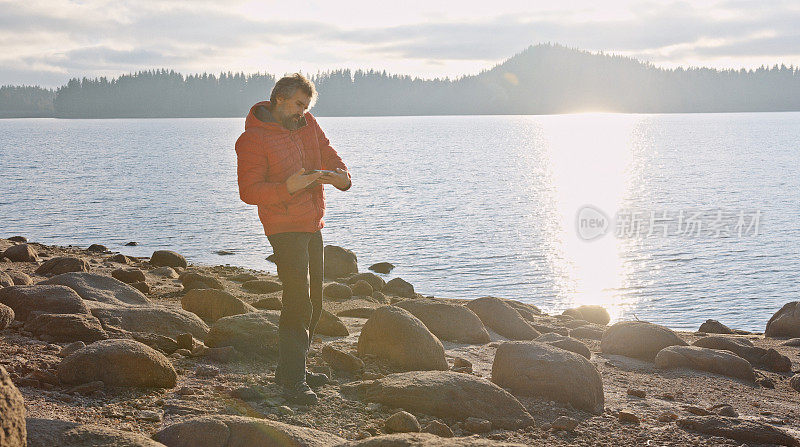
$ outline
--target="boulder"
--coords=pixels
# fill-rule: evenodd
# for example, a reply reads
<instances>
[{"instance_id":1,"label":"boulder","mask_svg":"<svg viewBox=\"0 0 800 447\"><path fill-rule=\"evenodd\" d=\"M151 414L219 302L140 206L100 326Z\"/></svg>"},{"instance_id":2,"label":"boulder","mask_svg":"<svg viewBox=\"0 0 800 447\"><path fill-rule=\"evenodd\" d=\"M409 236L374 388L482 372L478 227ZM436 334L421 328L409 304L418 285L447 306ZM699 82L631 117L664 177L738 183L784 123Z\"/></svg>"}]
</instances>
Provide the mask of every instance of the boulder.
<instances>
[{"instance_id":1,"label":"boulder","mask_svg":"<svg viewBox=\"0 0 800 447\"><path fill-rule=\"evenodd\" d=\"M385 274L389 273L393 270L395 266L388 262L381 262L370 265L368 269L378 273Z\"/></svg>"},{"instance_id":2,"label":"boulder","mask_svg":"<svg viewBox=\"0 0 800 447\"><path fill-rule=\"evenodd\" d=\"M751 341L745 338L739 337L728 337L719 335L703 337L695 341L692 345L705 348L729 351L746 360L752 364L758 364L761 358L766 352L764 348L755 347Z\"/></svg>"},{"instance_id":3,"label":"boulder","mask_svg":"<svg viewBox=\"0 0 800 447\"><path fill-rule=\"evenodd\" d=\"M9 287L15 285L13 280L7 273L0 271L0 288Z\"/></svg>"},{"instance_id":4,"label":"boulder","mask_svg":"<svg viewBox=\"0 0 800 447\"><path fill-rule=\"evenodd\" d=\"M446 424L440 421L434 419L429 423L422 428L422 432L432 434L441 437L448 438L452 438L454 435L451 428Z\"/></svg>"},{"instance_id":5,"label":"boulder","mask_svg":"<svg viewBox=\"0 0 800 447\"><path fill-rule=\"evenodd\" d=\"M412 414L405 411L398 411L385 420L384 427L388 433L420 432L421 427L416 417Z\"/></svg>"},{"instance_id":6,"label":"boulder","mask_svg":"<svg viewBox=\"0 0 800 447\"><path fill-rule=\"evenodd\" d=\"M16 235L16 236L9 237L8 240L13 242L26 243L28 242L27 238L23 236Z\"/></svg>"},{"instance_id":7,"label":"boulder","mask_svg":"<svg viewBox=\"0 0 800 447\"><path fill-rule=\"evenodd\" d=\"M755 374L751 364L746 360L730 352L694 346L670 346L661 350L655 358L655 365L660 368L677 368L681 367L710 372L731 377L737 378L751 382L755 381Z\"/></svg>"},{"instance_id":8,"label":"boulder","mask_svg":"<svg viewBox=\"0 0 800 447\"><path fill-rule=\"evenodd\" d=\"M374 292L373 288L366 280L360 280L351 286L353 296L371 296Z\"/></svg>"},{"instance_id":9,"label":"boulder","mask_svg":"<svg viewBox=\"0 0 800 447\"><path fill-rule=\"evenodd\" d=\"M0 446L25 446L26 434L26 426L25 421L26 411L23 396L12 382L10 377L4 367L0 365Z\"/></svg>"},{"instance_id":10,"label":"boulder","mask_svg":"<svg viewBox=\"0 0 800 447\"><path fill-rule=\"evenodd\" d=\"M718 436L744 443L779 445L798 447L800 443L798 439L781 429L765 423L753 420L732 418L714 415L715 416L692 416L677 420L677 425L685 430L701 433L710 436Z\"/></svg>"},{"instance_id":11,"label":"boulder","mask_svg":"<svg viewBox=\"0 0 800 447\"><path fill-rule=\"evenodd\" d=\"M86 425L68 421L32 418L27 419L27 447L160 447L164 447L164 445L141 434L128 431L117 430L106 426Z\"/></svg>"},{"instance_id":12,"label":"boulder","mask_svg":"<svg viewBox=\"0 0 800 447\"><path fill-rule=\"evenodd\" d=\"M270 296L261 299L253 303L252 306L257 309L264 310L282 310L282 302L280 298L276 296Z\"/></svg>"},{"instance_id":13,"label":"boulder","mask_svg":"<svg viewBox=\"0 0 800 447\"><path fill-rule=\"evenodd\" d=\"M555 333L549 333L539 336L535 341L553 346L562 349L579 354L587 359L591 359L591 353L589 349L585 344L578 340L569 336L565 336Z\"/></svg>"},{"instance_id":14,"label":"boulder","mask_svg":"<svg viewBox=\"0 0 800 447\"><path fill-rule=\"evenodd\" d=\"M398 277L388 281L384 287L380 291L386 295L391 295L398 296L406 298L416 298L416 294L413 285L402 279Z\"/></svg>"},{"instance_id":15,"label":"boulder","mask_svg":"<svg viewBox=\"0 0 800 447\"><path fill-rule=\"evenodd\" d=\"M58 377L64 384L79 384L97 381L101 381L110 386L172 388L176 385L177 375L171 362L163 354L144 344L133 340L115 339L94 342L64 358L57 368Z\"/></svg>"},{"instance_id":16,"label":"boulder","mask_svg":"<svg viewBox=\"0 0 800 447\"><path fill-rule=\"evenodd\" d=\"M24 330L28 331L38 336L45 335L49 336L53 341L60 342L66 342L81 341L89 343L109 338L98 319L90 315L82 314L62 314L36 313L36 315L31 317L24 325Z\"/></svg>"},{"instance_id":17,"label":"boulder","mask_svg":"<svg viewBox=\"0 0 800 447\"><path fill-rule=\"evenodd\" d=\"M346 279L346 283L350 285L354 285L359 281L365 281L370 284L374 291L381 291L386 284L384 280L379 276L371 272L366 272L362 273L358 273L350 276Z\"/></svg>"},{"instance_id":18,"label":"boulder","mask_svg":"<svg viewBox=\"0 0 800 447\"><path fill-rule=\"evenodd\" d=\"M14 320L15 316L14 310L4 304L0 303L0 330L4 329Z\"/></svg>"},{"instance_id":19,"label":"boulder","mask_svg":"<svg viewBox=\"0 0 800 447\"><path fill-rule=\"evenodd\" d=\"M56 257L46 261L38 267L35 271L36 274L44 276L58 275L60 274L72 272L89 272L89 264L84 259L76 257Z\"/></svg>"},{"instance_id":20,"label":"boulder","mask_svg":"<svg viewBox=\"0 0 800 447\"><path fill-rule=\"evenodd\" d=\"M92 252L96 252L103 253L108 251L107 247L101 244L91 244L87 249L87 251Z\"/></svg>"},{"instance_id":21,"label":"boulder","mask_svg":"<svg viewBox=\"0 0 800 447\"><path fill-rule=\"evenodd\" d=\"M521 302L516 300L502 298L498 298L500 299L513 308L518 311L523 318L530 321L534 321L542 314L541 310L537 307L531 304Z\"/></svg>"},{"instance_id":22,"label":"boulder","mask_svg":"<svg viewBox=\"0 0 800 447\"><path fill-rule=\"evenodd\" d=\"M219 279L212 276L202 274L195 272L185 272L178 276L185 290L200 289L211 289L224 290L224 285Z\"/></svg>"},{"instance_id":23,"label":"boulder","mask_svg":"<svg viewBox=\"0 0 800 447\"><path fill-rule=\"evenodd\" d=\"M108 258L109 261L118 263L128 265L132 264L134 261L129 257L119 253Z\"/></svg>"},{"instance_id":24,"label":"boulder","mask_svg":"<svg viewBox=\"0 0 800 447\"><path fill-rule=\"evenodd\" d=\"M345 324L335 315L324 309L322 309L320 318L316 326L315 331L316 334L331 336L340 336L345 337L349 335L349 332Z\"/></svg>"},{"instance_id":25,"label":"boulder","mask_svg":"<svg viewBox=\"0 0 800 447\"><path fill-rule=\"evenodd\" d=\"M400 433L376 436L356 441L351 441L341 444L335 447L524 447L524 444L512 443L493 440L471 436L472 437L440 437L434 434L426 433L411 433Z\"/></svg>"},{"instance_id":26,"label":"boulder","mask_svg":"<svg viewBox=\"0 0 800 447\"><path fill-rule=\"evenodd\" d=\"M771 317L767 324L764 337L800 337L800 301L795 301L786 304Z\"/></svg>"},{"instance_id":27,"label":"boulder","mask_svg":"<svg viewBox=\"0 0 800 447\"><path fill-rule=\"evenodd\" d=\"M422 413L441 418L451 418L463 421L470 417L488 420L493 426L512 430L529 426L535 421L516 398L498 386L486 380L467 374L449 371L414 371L391 374L379 379L345 384L341 386L342 393L351 393L361 400L380 403L395 408L402 408L413 413Z\"/></svg>"},{"instance_id":28,"label":"boulder","mask_svg":"<svg viewBox=\"0 0 800 447\"><path fill-rule=\"evenodd\" d=\"M492 382L515 393L568 403L574 407L596 414L603 413L604 397L602 379L596 368L582 355L542 343L529 341L502 342L497 349L492 367Z\"/></svg>"},{"instance_id":29,"label":"boulder","mask_svg":"<svg viewBox=\"0 0 800 447\"><path fill-rule=\"evenodd\" d=\"M343 443L345 440L339 437L316 429L291 425L268 419L229 415L209 415L192 418L169 426L153 435L153 439L164 444L169 447L194 447L198 446L209 447L264 446L286 446L327 447Z\"/></svg>"},{"instance_id":30,"label":"boulder","mask_svg":"<svg viewBox=\"0 0 800 447\"><path fill-rule=\"evenodd\" d=\"M257 311L257 309L234 296L224 291L210 288L205 289L195 289L191 290L184 295L181 300L182 308L197 315L206 322L211 323L223 317Z\"/></svg>"},{"instance_id":31,"label":"boulder","mask_svg":"<svg viewBox=\"0 0 800 447\"><path fill-rule=\"evenodd\" d=\"M346 300L352 297L352 292L351 288L347 285L339 283L334 282L326 285L323 290L323 296L330 299L335 300Z\"/></svg>"},{"instance_id":32,"label":"boulder","mask_svg":"<svg viewBox=\"0 0 800 447\"><path fill-rule=\"evenodd\" d=\"M96 317L105 325L117 326L128 331L152 333L174 338L183 333L190 333L198 339L204 339L209 330L209 326L196 315L182 309L173 309L161 306L153 305L147 307L112 307L92 309L92 314Z\"/></svg>"},{"instance_id":33,"label":"boulder","mask_svg":"<svg viewBox=\"0 0 800 447\"><path fill-rule=\"evenodd\" d=\"M349 353L337 349L329 344L325 344L322 349L321 352L323 359L332 369L344 371L351 373L356 373L364 370L365 366L363 360Z\"/></svg>"},{"instance_id":34,"label":"boulder","mask_svg":"<svg viewBox=\"0 0 800 447\"><path fill-rule=\"evenodd\" d=\"M13 286L0 289L0 303L13 309L17 320L24 321L28 319L30 313L36 311L51 313L62 313L89 314L89 309L87 305L75 291L67 287L58 285L44 285L38 284L29 286Z\"/></svg>"},{"instance_id":35,"label":"boulder","mask_svg":"<svg viewBox=\"0 0 800 447\"><path fill-rule=\"evenodd\" d=\"M172 338L157 334L138 332L130 332L130 336L135 340L161 352L167 355L174 353L178 348L176 340Z\"/></svg>"},{"instance_id":36,"label":"boulder","mask_svg":"<svg viewBox=\"0 0 800 447\"><path fill-rule=\"evenodd\" d=\"M266 280L252 280L242 283L242 289L246 291L251 293L262 294L266 294L275 292L283 290L282 284L274 281Z\"/></svg>"},{"instance_id":37,"label":"boulder","mask_svg":"<svg viewBox=\"0 0 800 447\"><path fill-rule=\"evenodd\" d=\"M437 300L417 299L413 300L406 300L396 303L396 306L408 311L424 323L427 328L437 337L441 340L474 344L482 344L490 342L490 337L486 329L478 316L468 308L461 305Z\"/></svg>"},{"instance_id":38,"label":"boulder","mask_svg":"<svg viewBox=\"0 0 800 447\"><path fill-rule=\"evenodd\" d=\"M138 290L143 294L147 294L151 293L151 291L150 287L147 282L140 281L139 282L135 282L130 284L131 286L132 287Z\"/></svg>"},{"instance_id":39,"label":"boulder","mask_svg":"<svg viewBox=\"0 0 800 447\"><path fill-rule=\"evenodd\" d=\"M12 279L14 285L32 285L35 283L30 276L25 273L21 272L11 272L7 275Z\"/></svg>"},{"instance_id":40,"label":"boulder","mask_svg":"<svg viewBox=\"0 0 800 447\"><path fill-rule=\"evenodd\" d=\"M260 279L255 275L251 273L240 273L227 278L232 281L244 283L245 282Z\"/></svg>"},{"instance_id":41,"label":"boulder","mask_svg":"<svg viewBox=\"0 0 800 447\"><path fill-rule=\"evenodd\" d=\"M239 352L265 355L270 355L277 352L278 328L280 313L273 311L259 311L225 317L218 320L212 325L205 340L206 345L213 348L217 347L232 346Z\"/></svg>"},{"instance_id":42,"label":"boulder","mask_svg":"<svg viewBox=\"0 0 800 447\"><path fill-rule=\"evenodd\" d=\"M13 262L37 262L38 258L37 251L31 246L27 244L18 244L10 247L0 254L0 258L4 257Z\"/></svg>"},{"instance_id":43,"label":"boulder","mask_svg":"<svg viewBox=\"0 0 800 447\"><path fill-rule=\"evenodd\" d=\"M120 268L112 271L111 276L116 279L128 284L138 282L143 282L146 280L144 272L138 268Z\"/></svg>"},{"instance_id":44,"label":"boulder","mask_svg":"<svg viewBox=\"0 0 800 447\"><path fill-rule=\"evenodd\" d=\"M735 332L725 325L716 320L708 319L699 327L699 332L719 334L732 334Z\"/></svg>"},{"instance_id":45,"label":"boulder","mask_svg":"<svg viewBox=\"0 0 800 447\"><path fill-rule=\"evenodd\" d=\"M336 315L340 317L349 317L367 319L371 317L377 307L355 307L353 308L345 309L338 312Z\"/></svg>"},{"instance_id":46,"label":"boulder","mask_svg":"<svg viewBox=\"0 0 800 447\"><path fill-rule=\"evenodd\" d=\"M73 272L58 275L41 282L39 284L63 285L72 289L85 300L93 303L87 303L95 307L97 303L115 306L147 306L152 304L147 297L138 290L114 278L98 274L81 272Z\"/></svg>"},{"instance_id":47,"label":"boulder","mask_svg":"<svg viewBox=\"0 0 800 447\"><path fill-rule=\"evenodd\" d=\"M169 279L179 279L179 274L171 267L167 266L163 266L154 269L150 271L152 275Z\"/></svg>"},{"instance_id":48,"label":"boulder","mask_svg":"<svg viewBox=\"0 0 800 447\"><path fill-rule=\"evenodd\" d=\"M657 353L664 348L671 346L683 346L688 345L674 331L663 326L643 321L623 321L615 324L605 330L601 342L601 349L603 353L621 355L653 362Z\"/></svg>"},{"instance_id":49,"label":"boulder","mask_svg":"<svg viewBox=\"0 0 800 447\"><path fill-rule=\"evenodd\" d=\"M570 337L578 339L601 340L604 332L604 330L600 328L590 325L583 325L570 330L568 333Z\"/></svg>"},{"instance_id":50,"label":"boulder","mask_svg":"<svg viewBox=\"0 0 800 447\"><path fill-rule=\"evenodd\" d=\"M465 306L471 310L479 317L483 324L499 334L512 340L532 340L542 335L535 329L521 316L519 312L504 300L494 297L483 297L468 302Z\"/></svg>"},{"instance_id":51,"label":"boulder","mask_svg":"<svg viewBox=\"0 0 800 447\"><path fill-rule=\"evenodd\" d=\"M355 254L350 250L334 245L326 245L324 248L324 270L323 277L333 279L345 277L354 273L358 273L357 258Z\"/></svg>"},{"instance_id":52,"label":"boulder","mask_svg":"<svg viewBox=\"0 0 800 447\"><path fill-rule=\"evenodd\" d=\"M601 306L597 305L583 305L576 308L566 310L563 314L572 316L577 319L581 319L589 322L603 326L607 325L610 320L610 316L607 310Z\"/></svg>"},{"instance_id":53,"label":"boulder","mask_svg":"<svg viewBox=\"0 0 800 447\"><path fill-rule=\"evenodd\" d=\"M792 367L791 359L779 353L776 349L769 348L759 360L758 364L776 372L790 372Z\"/></svg>"},{"instance_id":54,"label":"boulder","mask_svg":"<svg viewBox=\"0 0 800 447\"><path fill-rule=\"evenodd\" d=\"M800 392L800 374L794 374L790 379L789 383L790 387L796 391Z\"/></svg>"},{"instance_id":55,"label":"boulder","mask_svg":"<svg viewBox=\"0 0 800 447\"><path fill-rule=\"evenodd\" d=\"M694 346L729 351L746 360L754 366L762 366L776 372L787 372L791 370L791 360L774 349L766 349L754 346L752 342L746 338L730 336L715 335L701 338L693 343Z\"/></svg>"},{"instance_id":56,"label":"boulder","mask_svg":"<svg viewBox=\"0 0 800 447\"><path fill-rule=\"evenodd\" d=\"M370 354L386 359L397 366L407 370L448 370L448 365L444 355L444 349L442 344L427 328L422 322L406 310L393 306L384 306L375 310L372 315L363 326L358 341L358 352L359 356Z\"/></svg>"},{"instance_id":57,"label":"boulder","mask_svg":"<svg viewBox=\"0 0 800 447\"><path fill-rule=\"evenodd\" d=\"M152 255L149 261L151 265L158 267L163 266L187 268L188 265L186 259L181 255L173 251L165 250L157 250Z\"/></svg>"}]
</instances>

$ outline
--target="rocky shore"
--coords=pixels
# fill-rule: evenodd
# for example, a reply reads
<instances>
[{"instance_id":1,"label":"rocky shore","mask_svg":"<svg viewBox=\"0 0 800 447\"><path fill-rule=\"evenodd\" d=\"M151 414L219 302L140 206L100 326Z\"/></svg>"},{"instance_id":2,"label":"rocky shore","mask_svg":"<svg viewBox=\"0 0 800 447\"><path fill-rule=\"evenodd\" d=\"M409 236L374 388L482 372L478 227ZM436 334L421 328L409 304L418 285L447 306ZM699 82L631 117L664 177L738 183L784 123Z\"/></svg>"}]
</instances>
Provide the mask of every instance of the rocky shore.
<instances>
[{"instance_id":1,"label":"rocky shore","mask_svg":"<svg viewBox=\"0 0 800 447\"><path fill-rule=\"evenodd\" d=\"M786 303L765 325L765 334L737 331L711 319L691 334L640 321L610 323L607 311L591 305L548 316L533 305L496 297L467 300L445 300L419 295L408 282L385 273L359 272L356 255L342 247L326 246L324 311L309 357L310 369L329 374L333 382L316 389L321 401L312 407L285 403L274 380L278 320L282 287L277 277L263 272L227 266L190 265L179 253L161 249L148 258L127 257L97 244L87 248L48 246L13 237L0 242L0 447L13 446L423 446L585 445L590 446L695 445L800 445L800 377L797 373L800 338L800 303ZM385 263L374 269L386 273L392 268Z\"/></svg>"}]
</instances>

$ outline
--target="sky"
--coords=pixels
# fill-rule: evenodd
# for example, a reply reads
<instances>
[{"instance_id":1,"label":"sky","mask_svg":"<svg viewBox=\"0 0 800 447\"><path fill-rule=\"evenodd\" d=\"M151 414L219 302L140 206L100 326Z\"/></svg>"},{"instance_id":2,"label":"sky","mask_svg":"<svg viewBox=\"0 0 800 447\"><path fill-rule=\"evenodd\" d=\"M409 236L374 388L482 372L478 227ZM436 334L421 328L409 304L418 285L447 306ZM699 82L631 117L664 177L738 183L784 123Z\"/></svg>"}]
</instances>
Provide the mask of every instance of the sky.
<instances>
[{"instance_id":1,"label":"sky","mask_svg":"<svg viewBox=\"0 0 800 447\"><path fill-rule=\"evenodd\" d=\"M703 66L722 68L750 68L778 64L800 66L800 0L644 1L609 0L574 1L436 1L432 0L374 1L264 1L156 0L152 1L104 0L0 0L0 84L61 86L74 77L113 77L146 69L167 68L186 73L235 71L282 74L298 71L308 74L335 69L374 69L426 78L470 76L502 62L530 45L551 42L585 50L629 56L664 67Z\"/></svg>"}]
</instances>

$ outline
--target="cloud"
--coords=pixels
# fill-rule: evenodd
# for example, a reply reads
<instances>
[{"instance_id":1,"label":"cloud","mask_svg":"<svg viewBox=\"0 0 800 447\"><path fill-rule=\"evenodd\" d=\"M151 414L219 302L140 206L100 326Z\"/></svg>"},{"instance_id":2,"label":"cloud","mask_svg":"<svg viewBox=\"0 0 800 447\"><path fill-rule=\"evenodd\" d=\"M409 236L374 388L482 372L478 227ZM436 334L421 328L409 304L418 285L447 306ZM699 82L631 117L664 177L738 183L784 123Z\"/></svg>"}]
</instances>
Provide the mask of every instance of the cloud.
<instances>
[{"instance_id":1,"label":"cloud","mask_svg":"<svg viewBox=\"0 0 800 447\"><path fill-rule=\"evenodd\" d=\"M399 67L398 73L409 67L445 71L450 67L489 67L535 43L550 42L595 51L604 51L630 55L659 63L769 55L776 58L798 57L800 45L800 8L790 1L775 0L767 9L762 1L728 0L713 4L674 1L638 3L619 14L603 14L600 7L550 9L539 11L521 7L520 12L455 20L443 14L403 24L382 25L379 17L364 17L357 26L341 24L300 10L294 17L283 14L258 14L214 1L127 1L87 0L79 3L63 0L0 1L0 81L22 83L34 79L53 79L59 72L63 76L95 76L101 73L128 72L146 68L165 67L185 71L209 71L296 67L311 73L323 67ZM458 13L467 17L466 9Z\"/></svg>"}]
</instances>

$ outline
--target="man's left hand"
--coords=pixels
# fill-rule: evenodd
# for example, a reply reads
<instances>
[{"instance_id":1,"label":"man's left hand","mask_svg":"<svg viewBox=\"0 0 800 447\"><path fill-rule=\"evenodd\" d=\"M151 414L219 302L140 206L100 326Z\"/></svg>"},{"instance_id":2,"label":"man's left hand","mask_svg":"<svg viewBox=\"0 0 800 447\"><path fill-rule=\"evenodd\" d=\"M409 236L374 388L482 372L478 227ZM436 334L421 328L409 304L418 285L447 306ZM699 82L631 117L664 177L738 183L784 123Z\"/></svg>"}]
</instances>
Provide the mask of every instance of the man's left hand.
<instances>
[{"instance_id":1,"label":"man's left hand","mask_svg":"<svg viewBox=\"0 0 800 447\"><path fill-rule=\"evenodd\" d=\"M340 168L336 168L335 170L329 173L325 173L320 177L317 180L318 183L323 183L330 184L341 190L347 189L350 185L351 181L348 175L347 171Z\"/></svg>"}]
</instances>

